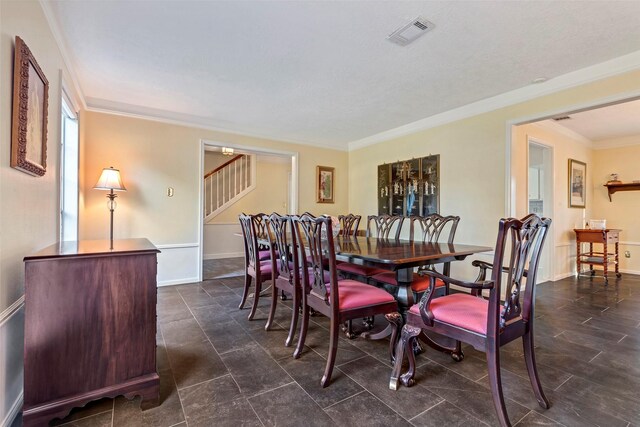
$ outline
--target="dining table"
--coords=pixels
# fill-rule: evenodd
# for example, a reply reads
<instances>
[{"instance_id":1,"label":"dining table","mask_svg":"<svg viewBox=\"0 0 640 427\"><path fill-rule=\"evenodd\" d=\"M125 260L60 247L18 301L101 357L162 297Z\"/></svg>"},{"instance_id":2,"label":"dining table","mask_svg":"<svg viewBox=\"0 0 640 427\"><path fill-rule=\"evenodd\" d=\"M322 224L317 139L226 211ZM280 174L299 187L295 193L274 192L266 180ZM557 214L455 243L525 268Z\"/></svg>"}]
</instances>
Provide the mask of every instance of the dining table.
<instances>
[{"instance_id":1,"label":"dining table","mask_svg":"<svg viewBox=\"0 0 640 427\"><path fill-rule=\"evenodd\" d=\"M395 272L398 285L397 299L400 312L404 314L410 307L416 303L411 286L415 268L425 266L439 264L445 264L455 261L461 261L473 254L493 251L491 247L458 243L424 242L418 240L398 239L388 239L357 235L336 235L334 239L336 261L348 262L353 264L380 268ZM379 339L390 335L392 329L390 325L382 331L374 334L364 333L363 337L370 339ZM269 245L269 239L265 236L258 236L258 244Z\"/></svg>"},{"instance_id":2,"label":"dining table","mask_svg":"<svg viewBox=\"0 0 640 427\"><path fill-rule=\"evenodd\" d=\"M454 243L425 242L400 239L383 239L361 236L335 236L334 241L336 248L336 260L359 265L375 267L396 272L396 276L399 288L397 298L402 308L409 308L415 303L411 287L415 267L446 263L464 260L467 256L477 253L492 251L491 247Z\"/></svg>"},{"instance_id":3,"label":"dining table","mask_svg":"<svg viewBox=\"0 0 640 427\"><path fill-rule=\"evenodd\" d=\"M396 296L401 314L405 312L416 303L411 286L415 268L424 266L447 263L464 260L468 256L473 254L492 251L492 247L455 243L425 242L413 240L399 239L384 239L362 236L347 236L339 235L334 238L336 260L360 265L380 268L396 272L396 277L398 284L398 292ZM381 332L374 334L366 333L362 336L371 339L379 339L390 335L392 329L390 325Z\"/></svg>"}]
</instances>

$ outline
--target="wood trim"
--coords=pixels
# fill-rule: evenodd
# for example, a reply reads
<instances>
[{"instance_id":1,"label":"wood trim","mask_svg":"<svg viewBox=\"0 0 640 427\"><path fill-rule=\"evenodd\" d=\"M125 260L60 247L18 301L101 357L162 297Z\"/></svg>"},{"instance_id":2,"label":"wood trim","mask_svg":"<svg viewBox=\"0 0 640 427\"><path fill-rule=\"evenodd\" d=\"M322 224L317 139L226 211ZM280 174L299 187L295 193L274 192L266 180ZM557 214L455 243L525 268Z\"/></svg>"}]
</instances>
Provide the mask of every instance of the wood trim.
<instances>
[{"instance_id":1,"label":"wood trim","mask_svg":"<svg viewBox=\"0 0 640 427\"><path fill-rule=\"evenodd\" d=\"M204 175L204 179L205 179L224 168L225 167L230 164L245 156L244 154L238 154L228 161L217 167Z\"/></svg>"}]
</instances>

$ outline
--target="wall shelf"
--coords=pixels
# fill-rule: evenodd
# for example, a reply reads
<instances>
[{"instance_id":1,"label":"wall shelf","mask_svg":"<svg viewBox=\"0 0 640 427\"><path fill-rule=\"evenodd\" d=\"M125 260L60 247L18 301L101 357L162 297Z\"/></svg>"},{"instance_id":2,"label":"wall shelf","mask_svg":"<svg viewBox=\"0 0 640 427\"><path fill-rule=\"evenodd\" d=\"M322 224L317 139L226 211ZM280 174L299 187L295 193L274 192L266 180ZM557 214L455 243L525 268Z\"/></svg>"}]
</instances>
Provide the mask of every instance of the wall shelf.
<instances>
[{"instance_id":1,"label":"wall shelf","mask_svg":"<svg viewBox=\"0 0 640 427\"><path fill-rule=\"evenodd\" d=\"M607 188L610 201L612 201L611 196L614 193L620 191L640 191L640 183L632 182L634 183L608 183L603 185Z\"/></svg>"}]
</instances>

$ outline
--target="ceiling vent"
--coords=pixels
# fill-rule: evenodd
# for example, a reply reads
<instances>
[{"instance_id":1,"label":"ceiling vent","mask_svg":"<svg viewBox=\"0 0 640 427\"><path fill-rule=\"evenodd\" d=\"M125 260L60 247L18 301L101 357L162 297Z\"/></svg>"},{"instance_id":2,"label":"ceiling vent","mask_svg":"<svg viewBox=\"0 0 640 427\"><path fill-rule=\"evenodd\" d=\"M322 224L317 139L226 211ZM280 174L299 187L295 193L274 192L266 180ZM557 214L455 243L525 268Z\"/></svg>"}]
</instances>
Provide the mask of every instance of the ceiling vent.
<instances>
[{"instance_id":1,"label":"ceiling vent","mask_svg":"<svg viewBox=\"0 0 640 427\"><path fill-rule=\"evenodd\" d=\"M417 18L397 29L387 37L388 40L401 46L405 46L412 42L427 32L434 28L434 24L419 15Z\"/></svg>"},{"instance_id":2,"label":"ceiling vent","mask_svg":"<svg viewBox=\"0 0 640 427\"><path fill-rule=\"evenodd\" d=\"M558 121L569 120L572 118L569 116L560 116L558 117L554 117L553 120Z\"/></svg>"}]
</instances>

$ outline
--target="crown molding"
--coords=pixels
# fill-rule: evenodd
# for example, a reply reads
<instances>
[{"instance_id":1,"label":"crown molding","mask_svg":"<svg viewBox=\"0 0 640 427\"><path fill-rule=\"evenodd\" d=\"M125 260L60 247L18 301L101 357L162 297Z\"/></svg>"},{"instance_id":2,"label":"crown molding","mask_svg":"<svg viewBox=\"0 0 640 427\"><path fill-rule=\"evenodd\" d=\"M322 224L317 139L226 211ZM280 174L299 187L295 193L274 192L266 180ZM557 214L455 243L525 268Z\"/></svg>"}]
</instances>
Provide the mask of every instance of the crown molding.
<instances>
[{"instance_id":1,"label":"crown molding","mask_svg":"<svg viewBox=\"0 0 640 427\"><path fill-rule=\"evenodd\" d=\"M39 3L44 14L59 50L64 64L71 80L71 83L74 89L75 95L78 99L73 99L72 101L79 101L81 105L82 109L87 109L87 105L86 100L73 66L73 62L61 31L54 13L51 7L49 0L39 0Z\"/></svg>"},{"instance_id":2,"label":"crown molding","mask_svg":"<svg viewBox=\"0 0 640 427\"><path fill-rule=\"evenodd\" d=\"M561 134L588 147L588 148L594 149L594 142L581 134L563 126L559 123L552 120L554 119L548 119L542 121L531 123L531 125L540 129Z\"/></svg>"},{"instance_id":3,"label":"crown molding","mask_svg":"<svg viewBox=\"0 0 640 427\"><path fill-rule=\"evenodd\" d=\"M633 70L640 69L640 50L632 53L559 76L540 84L530 85L475 102L441 113L349 143L349 151L353 151L400 137L498 109L546 95L628 72Z\"/></svg>"},{"instance_id":4,"label":"crown molding","mask_svg":"<svg viewBox=\"0 0 640 427\"><path fill-rule=\"evenodd\" d=\"M640 145L640 135L635 135L637 136L626 137L604 140L595 141L593 144L593 150L603 150L607 149L628 147Z\"/></svg>"},{"instance_id":5,"label":"crown molding","mask_svg":"<svg viewBox=\"0 0 640 427\"><path fill-rule=\"evenodd\" d=\"M212 119L190 115L119 103L101 99L93 98L87 98L87 105L86 110L88 111L146 120L168 124L188 127L252 138L264 139L296 145L311 146L317 148L329 149L339 151L348 151L347 147L343 145L331 145L298 140L282 139L275 135L262 134L247 132L212 126L208 123Z\"/></svg>"}]
</instances>

